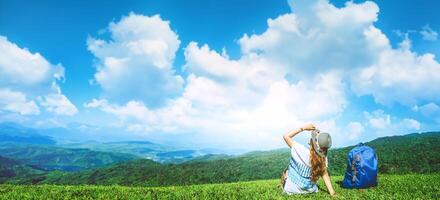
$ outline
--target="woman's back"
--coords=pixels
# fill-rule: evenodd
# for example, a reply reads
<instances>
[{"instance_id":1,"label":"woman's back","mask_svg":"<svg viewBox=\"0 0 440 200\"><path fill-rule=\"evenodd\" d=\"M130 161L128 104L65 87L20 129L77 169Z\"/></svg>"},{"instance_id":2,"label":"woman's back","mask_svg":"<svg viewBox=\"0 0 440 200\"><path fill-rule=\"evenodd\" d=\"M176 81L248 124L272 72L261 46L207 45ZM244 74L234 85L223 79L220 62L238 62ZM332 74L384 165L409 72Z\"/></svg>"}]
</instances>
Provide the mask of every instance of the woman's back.
<instances>
[{"instance_id":1,"label":"woman's back","mask_svg":"<svg viewBox=\"0 0 440 200\"><path fill-rule=\"evenodd\" d=\"M330 178L327 172L327 154L328 150L331 146L331 136L327 133L322 133L312 124L307 125L284 135L283 137L286 143L291 149L291 154L288 167L283 173L282 180L284 192L290 194L298 194L316 192L318 191L316 183L319 177L322 177L330 195L336 195L331 184ZM293 140L292 137L306 130L311 132L310 147L309 149Z\"/></svg>"},{"instance_id":2,"label":"woman's back","mask_svg":"<svg viewBox=\"0 0 440 200\"><path fill-rule=\"evenodd\" d=\"M291 194L309 193L313 192L317 192L317 188L316 184L312 183L310 175L311 174L310 161L310 151L305 147L301 144L294 141L291 150L291 157L289 160L288 172L288 176L286 182L284 186L284 192Z\"/></svg>"}]
</instances>

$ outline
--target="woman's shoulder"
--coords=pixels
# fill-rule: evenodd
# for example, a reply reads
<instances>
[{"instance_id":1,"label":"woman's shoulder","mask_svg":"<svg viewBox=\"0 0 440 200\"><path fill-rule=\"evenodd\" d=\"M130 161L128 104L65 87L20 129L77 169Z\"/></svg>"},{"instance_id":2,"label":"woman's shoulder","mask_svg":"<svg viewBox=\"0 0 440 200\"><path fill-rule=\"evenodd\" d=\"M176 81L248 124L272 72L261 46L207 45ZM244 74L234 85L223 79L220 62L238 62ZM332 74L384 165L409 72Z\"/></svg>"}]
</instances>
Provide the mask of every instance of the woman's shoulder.
<instances>
[{"instance_id":1,"label":"woman's shoulder","mask_svg":"<svg viewBox=\"0 0 440 200\"><path fill-rule=\"evenodd\" d=\"M292 152L294 150L301 152L309 152L309 149L305 147L305 146L300 143L295 141L296 140L293 140L293 144L291 148Z\"/></svg>"},{"instance_id":2,"label":"woman's shoulder","mask_svg":"<svg viewBox=\"0 0 440 200\"><path fill-rule=\"evenodd\" d=\"M304 162L307 163L309 162L310 151L303 145L295 141L293 141L293 144L291 150L291 154L292 158L296 159L300 158L298 159Z\"/></svg>"}]
</instances>

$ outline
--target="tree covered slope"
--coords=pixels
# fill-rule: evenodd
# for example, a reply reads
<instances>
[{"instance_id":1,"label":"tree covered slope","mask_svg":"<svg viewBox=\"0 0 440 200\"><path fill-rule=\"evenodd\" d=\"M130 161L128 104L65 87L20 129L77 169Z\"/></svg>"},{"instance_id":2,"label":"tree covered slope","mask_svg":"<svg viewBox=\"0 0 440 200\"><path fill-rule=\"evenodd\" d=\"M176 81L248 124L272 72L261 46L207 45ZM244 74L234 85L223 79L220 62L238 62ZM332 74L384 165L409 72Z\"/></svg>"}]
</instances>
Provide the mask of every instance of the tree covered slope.
<instances>
[{"instance_id":1,"label":"tree covered slope","mask_svg":"<svg viewBox=\"0 0 440 200\"><path fill-rule=\"evenodd\" d=\"M15 160L9 158L1 157L0 155L0 183L6 183L4 182L15 183L35 183L41 181L46 173L47 172L43 170L34 166L27 165Z\"/></svg>"},{"instance_id":2,"label":"tree covered slope","mask_svg":"<svg viewBox=\"0 0 440 200\"><path fill-rule=\"evenodd\" d=\"M139 158L133 155L127 154L107 152L92 151L88 149L75 149L63 148L50 145L34 145L26 144L4 143L0 143L0 156L12 158L26 164L37 166L46 170L77 171L92 168L100 167L113 164L127 161Z\"/></svg>"},{"instance_id":3,"label":"tree covered slope","mask_svg":"<svg viewBox=\"0 0 440 200\"><path fill-rule=\"evenodd\" d=\"M265 152L253 152L236 157L231 158L227 157L221 157L205 160L201 159L180 164L162 164L154 162L150 160L137 160L97 169L74 173L50 173L42 183L61 184L97 184L108 185L112 184L127 185L157 186L170 185L182 185L206 183L217 183L279 178L282 170L286 167L289 157L289 152L288 148ZM366 144L374 148L379 158L379 167L380 173L436 173L440 172L440 133L436 132L431 133L413 134L402 136L396 136L380 138L367 143ZM346 168L346 154L353 147L346 147L344 148L334 149L329 152L329 170L331 175L343 175Z\"/></svg>"}]
</instances>

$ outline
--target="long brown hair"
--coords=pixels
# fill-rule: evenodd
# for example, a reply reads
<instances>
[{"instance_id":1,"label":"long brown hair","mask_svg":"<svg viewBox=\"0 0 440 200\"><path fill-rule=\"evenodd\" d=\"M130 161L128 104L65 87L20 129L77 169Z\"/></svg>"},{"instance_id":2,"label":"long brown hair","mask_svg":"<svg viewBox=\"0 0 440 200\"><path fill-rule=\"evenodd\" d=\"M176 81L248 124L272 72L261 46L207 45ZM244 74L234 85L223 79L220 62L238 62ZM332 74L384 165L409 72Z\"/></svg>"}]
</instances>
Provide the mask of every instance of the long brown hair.
<instances>
[{"instance_id":1,"label":"long brown hair","mask_svg":"<svg viewBox=\"0 0 440 200\"><path fill-rule=\"evenodd\" d=\"M311 173L311 181L314 183L316 183L319 178L319 176L321 176L325 174L327 170L326 163L326 157L322 157L318 155L315 151L314 146L312 142L314 141L310 140L310 153ZM328 149L324 149L323 147L322 152L323 150L325 155L326 155Z\"/></svg>"}]
</instances>

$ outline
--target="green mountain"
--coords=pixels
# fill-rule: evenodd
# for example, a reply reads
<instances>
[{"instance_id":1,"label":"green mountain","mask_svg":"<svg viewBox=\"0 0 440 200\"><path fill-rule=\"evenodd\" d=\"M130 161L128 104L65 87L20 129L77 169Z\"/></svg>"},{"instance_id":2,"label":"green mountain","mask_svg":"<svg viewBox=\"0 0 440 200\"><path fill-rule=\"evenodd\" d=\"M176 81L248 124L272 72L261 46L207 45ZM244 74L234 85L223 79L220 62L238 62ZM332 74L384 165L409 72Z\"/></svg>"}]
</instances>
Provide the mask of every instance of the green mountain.
<instances>
[{"instance_id":1,"label":"green mountain","mask_svg":"<svg viewBox=\"0 0 440 200\"><path fill-rule=\"evenodd\" d=\"M168 146L147 141L129 141L107 142L86 141L70 140L78 135L85 134L75 126L64 128L38 129L26 127L19 124L8 122L0 123L0 155L18 160L26 164L35 165L47 170L77 171L109 165L135 159L143 158L153 160L162 163L180 163L211 153L216 153L216 149L189 150Z\"/></svg>"},{"instance_id":2,"label":"green mountain","mask_svg":"<svg viewBox=\"0 0 440 200\"><path fill-rule=\"evenodd\" d=\"M289 149L284 149L262 152L253 152L231 158L227 156L221 156L214 158L208 156L204 159L200 159L179 164L162 164L146 159L131 161L107 167L75 173L50 173L42 183L59 184L91 184L108 185L112 184L127 185L157 186L168 185L179 185L244 181L262 179L269 179L278 178L288 162L289 156ZM379 158L379 167L380 173L436 173L440 172L440 132L432 132L431 133L415 134L379 138L365 144L374 148ZM329 171L331 175L342 175L346 168L346 156L348 152L353 146L342 148L334 149L329 152Z\"/></svg>"},{"instance_id":3,"label":"green mountain","mask_svg":"<svg viewBox=\"0 0 440 200\"><path fill-rule=\"evenodd\" d=\"M176 150L175 149L162 145L147 141L131 141L109 142L104 142L104 143L93 141L89 141L85 142L69 143L61 145L64 147L73 148L79 148L88 149L96 151L109 152L116 152L130 154L135 155L141 158L149 159L154 160L160 162L161 160L156 155L159 153Z\"/></svg>"},{"instance_id":4,"label":"green mountain","mask_svg":"<svg viewBox=\"0 0 440 200\"><path fill-rule=\"evenodd\" d=\"M96 151L109 152L114 152L130 154L135 155L141 158L149 159L157 162L164 163L180 163L184 162L206 155L214 153L223 153L223 151L214 149L208 149L192 150L176 148L168 146L147 141L131 141L109 142L104 142L104 143L92 141L83 142L71 143L62 144L63 147L72 148L79 148L88 149Z\"/></svg>"},{"instance_id":5,"label":"green mountain","mask_svg":"<svg viewBox=\"0 0 440 200\"><path fill-rule=\"evenodd\" d=\"M63 148L50 145L35 145L27 144L5 143L0 143L0 156L14 159L28 165L37 166L45 170L76 171L104 166L136 159L139 157L129 154L106 152L92 151L88 149L75 149Z\"/></svg>"},{"instance_id":6,"label":"green mountain","mask_svg":"<svg viewBox=\"0 0 440 200\"><path fill-rule=\"evenodd\" d=\"M18 161L0 156L0 183L35 183L40 182L43 178L44 180L44 176L47 172L41 169L34 166L31 166L23 164Z\"/></svg>"}]
</instances>

